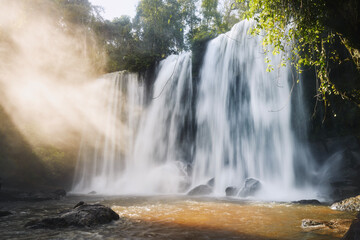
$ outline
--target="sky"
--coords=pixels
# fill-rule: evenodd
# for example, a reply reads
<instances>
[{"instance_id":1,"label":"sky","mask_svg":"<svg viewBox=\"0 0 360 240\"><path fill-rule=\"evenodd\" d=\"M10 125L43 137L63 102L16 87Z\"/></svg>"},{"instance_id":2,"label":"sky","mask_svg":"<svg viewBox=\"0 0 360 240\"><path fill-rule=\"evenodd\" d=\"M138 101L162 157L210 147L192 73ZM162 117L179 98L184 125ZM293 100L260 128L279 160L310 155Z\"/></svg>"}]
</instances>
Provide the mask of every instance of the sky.
<instances>
[{"instance_id":1,"label":"sky","mask_svg":"<svg viewBox=\"0 0 360 240\"><path fill-rule=\"evenodd\" d=\"M119 17L123 15L127 15L131 17L132 18L135 16L136 12L136 7L139 1L140 0L90 0L90 2L94 5L102 6L104 8L105 12L103 13L103 17L106 19L111 20L116 17Z\"/></svg>"}]
</instances>

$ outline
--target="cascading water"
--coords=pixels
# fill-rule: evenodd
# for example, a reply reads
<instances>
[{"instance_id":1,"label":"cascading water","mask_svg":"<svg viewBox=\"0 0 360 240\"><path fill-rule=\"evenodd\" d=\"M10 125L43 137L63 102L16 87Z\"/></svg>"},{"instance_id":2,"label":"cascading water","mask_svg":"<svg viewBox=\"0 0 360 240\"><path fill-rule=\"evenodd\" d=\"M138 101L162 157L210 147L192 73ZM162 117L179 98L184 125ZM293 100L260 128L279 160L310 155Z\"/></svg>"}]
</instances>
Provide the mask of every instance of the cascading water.
<instances>
[{"instance_id":1,"label":"cascading water","mask_svg":"<svg viewBox=\"0 0 360 240\"><path fill-rule=\"evenodd\" d=\"M112 83L104 88L104 94L108 95L105 104L109 110L104 122L105 134L98 134L94 150L90 143L84 143L81 148L73 192L79 192L86 193L92 191L109 194L131 194L177 193L187 184L185 160L192 150L192 145L188 143L188 137L184 130L191 122L192 91L191 62L191 56L188 52L179 56L171 56L161 62L154 87L152 101L147 108L141 115L141 121L138 114L133 113L144 105L144 90L142 85L138 85L139 81L134 74L118 73L108 75L104 80Z\"/></svg>"},{"instance_id":2,"label":"cascading water","mask_svg":"<svg viewBox=\"0 0 360 240\"><path fill-rule=\"evenodd\" d=\"M111 81L111 86L105 91L109 96L107 105L109 110L104 123L105 134L97 136L95 147L90 148L84 143L80 153L75 182L74 192L84 192L95 191L99 193L118 194L164 194L185 192L190 187L206 183L210 178L215 178L214 195L225 195L225 189L230 186L240 187L246 178L257 178L262 184L262 191L255 197L286 200L299 198L314 197L313 192L307 188L306 173L309 168L307 151L297 140L292 129L291 118L291 81L288 67L280 67L280 57L269 56L276 69L268 74L260 38L247 35L252 21L243 21L233 27L229 33L221 35L209 43L204 59L199 82L196 89L191 74L191 54L187 53L169 57L160 63L150 103L145 107L143 86L133 79L121 80L126 75L109 75L107 81ZM144 108L141 114L133 114L134 109ZM303 175L295 174L299 166ZM118 90L123 86L127 86L123 92ZM127 143L124 150L123 142Z\"/></svg>"},{"instance_id":3,"label":"cascading water","mask_svg":"<svg viewBox=\"0 0 360 240\"><path fill-rule=\"evenodd\" d=\"M81 143L78 162L74 182L73 191L87 193L94 190L101 192L113 192L113 183L117 181L133 152L133 147L143 105L144 105L144 87L137 75L123 72L108 74L98 80L100 85L99 89L100 93L98 108L106 108L106 114L103 116L97 116L97 109L94 109L94 117L103 127L103 129L95 129L90 126L84 126L83 139Z\"/></svg>"},{"instance_id":4,"label":"cascading water","mask_svg":"<svg viewBox=\"0 0 360 240\"><path fill-rule=\"evenodd\" d=\"M191 120L192 81L191 72L191 56L188 52L179 56L171 56L161 62L155 83L152 100L146 112L142 117L134 148L134 153L124 173L120 178L119 190L124 193L138 193L142 194L165 193L175 193L179 192L186 182L186 174L185 170L186 152L191 151L192 145L186 142L188 137L183 131L187 126Z\"/></svg>"},{"instance_id":5,"label":"cascading water","mask_svg":"<svg viewBox=\"0 0 360 240\"><path fill-rule=\"evenodd\" d=\"M281 60L280 56L268 56L277 70L268 73L260 37L249 37L248 32L252 24L252 21L243 21L238 24L228 33L220 36L209 43L201 72L201 80L197 104L197 126L196 149L193 170L192 182L194 186L205 182L211 178L215 178L214 190L216 194L223 194L227 186L240 187L247 177L255 178L262 182L264 189L262 198L276 198L283 199L296 197L292 193L298 186L305 187L306 176L302 176L302 183L296 178L294 165L295 149L298 145L293 133L291 123L291 113L289 75L289 69L285 67L280 67ZM297 161L305 161L305 158L297 158ZM304 198L304 191L300 195Z\"/></svg>"}]
</instances>

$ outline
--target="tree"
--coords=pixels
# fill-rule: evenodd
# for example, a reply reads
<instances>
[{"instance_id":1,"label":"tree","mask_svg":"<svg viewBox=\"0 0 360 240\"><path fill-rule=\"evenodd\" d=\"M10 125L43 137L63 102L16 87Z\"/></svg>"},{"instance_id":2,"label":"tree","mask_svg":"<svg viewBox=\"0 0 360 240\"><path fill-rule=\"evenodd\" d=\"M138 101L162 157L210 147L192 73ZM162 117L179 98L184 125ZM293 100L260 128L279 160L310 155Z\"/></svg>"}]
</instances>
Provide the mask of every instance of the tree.
<instances>
[{"instance_id":1,"label":"tree","mask_svg":"<svg viewBox=\"0 0 360 240\"><path fill-rule=\"evenodd\" d=\"M128 60L132 55L135 50L135 41L132 33L133 25L131 21L129 16L121 16L120 18L116 18L112 21L107 20L98 24L94 29L97 34L97 38L103 45L107 55L107 63L105 69L106 72L111 72L130 69L128 62Z\"/></svg>"},{"instance_id":2,"label":"tree","mask_svg":"<svg viewBox=\"0 0 360 240\"><path fill-rule=\"evenodd\" d=\"M197 9L196 5L198 2L198 0L179 0L179 1L181 8L181 14L183 19L183 23L186 27L188 32L187 35L187 47L191 44L191 40L194 36L194 31L198 26L200 22L201 19L197 16Z\"/></svg>"},{"instance_id":3,"label":"tree","mask_svg":"<svg viewBox=\"0 0 360 240\"><path fill-rule=\"evenodd\" d=\"M300 73L303 66L314 66L321 83L319 90L326 105L326 96L332 94L338 95L346 99L354 101L360 104L360 95L358 90L352 91L341 91L330 81L329 74L329 61L338 61L338 57L333 47L336 39L341 39L352 54L355 63L360 71L359 61L360 21L358 17L359 6L356 0L347 0L343 1L331 0L311 0L307 1L301 0L250 0L247 15L248 18L254 18L257 24L253 30L255 34L265 34L263 40L263 44L267 52L271 50L275 54L291 49L293 54L288 56L286 60L290 60ZM244 0L237 0L237 2L244 2Z\"/></svg>"},{"instance_id":4,"label":"tree","mask_svg":"<svg viewBox=\"0 0 360 240\"><path fill-rule=\"evenodd\" d=\"M219 12L217 11L218 5L218 0L202 0L201 7L203 18L204 23L209 27L213 29L219 28L219 27L221 24L221 16Z\"/></svg>"},{"instance_id":5,"label":"tree","mask_svg":"<svg viewBox=\"0 0 360 240\"><path fill-rule=\"evenodd\" d=\"M142 41L142 47L146 52L157 60L161 59L170 54L178 52L182 50L184 46L184 31L183 33L184 26L182 23L182 18L180 12L180 4L175 0L169 0L165 1L161 0L141 0L137 8L137 14L135 18L135 28L136 34L140 41Z\"/></svg>"},{"instance_id":6,"label":"tree","mask_svg":"<svg viewBox=\"0 0 360 240\"><path fill-rule=\"evenodd\" d=\"M40 2L47 2L52 5L52 13L57 17L58 25L61 29L61 30L83 42L84 49L82 51L86 60L89 61L95 74L96 73L103 71L104 61L104 56L102 46L99 45L98 39L93 36L96 34L95 30L98 29L99 24L104 21L100 15L100 8L92 5L88 0L36 0Z\"/></svg>"}]
</instances>

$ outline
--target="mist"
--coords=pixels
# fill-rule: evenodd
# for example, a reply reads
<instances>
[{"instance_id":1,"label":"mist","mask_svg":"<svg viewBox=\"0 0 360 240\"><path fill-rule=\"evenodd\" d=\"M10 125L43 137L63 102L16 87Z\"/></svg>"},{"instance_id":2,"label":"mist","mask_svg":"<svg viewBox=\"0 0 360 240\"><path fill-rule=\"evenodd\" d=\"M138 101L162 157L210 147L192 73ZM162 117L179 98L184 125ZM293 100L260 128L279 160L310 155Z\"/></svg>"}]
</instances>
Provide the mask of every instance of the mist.
<instances>
[{"instance_id":1,"label":"mist","mask_svg":"<svg viewBox=\"0 0 360 240\"><path fill-rule=\"evenodd\" d=\"M101 55L101 49L98 49L91 31L82 26L70 26L56 11L50 1L40 1L4 0L0 12L0 82L1 88L0 103L20 131L31 144L54 144L67 145L76 143L84 126L92 128L97 131L101 131L99 116L102 117L101 89L104 82L96 81L96 76L101 73L93 69L101 69L102 62L92 62L88 56Z\"/></svg>"},{"instance_id":2,"label":"mist","mask_svg":"<svg viewBox=\"0 0 360 240\"><path fill-rule=\"evenodd\" d=\"M65 19L66 15L55 5L55 1L41 0L0 0L1 5L0 12L0 115L2 122L0 129L0 176L4 181L3 186L13 186L19 188L31 185L36 186L42 185L66 187L71 185L80 144L85 141L91 146L94 136L102 135L104 131L102 124L105 120L107 110L105 105L108 100L104 90L109 87L108 81L101 78L103 69L106 59L104 52L99 46L93 33L86 25L75 25ZM122 127L121 121L115 115L113 121L118 128ZM119 145L127 146L119 141Z\"/></svg>"}]
</instances>

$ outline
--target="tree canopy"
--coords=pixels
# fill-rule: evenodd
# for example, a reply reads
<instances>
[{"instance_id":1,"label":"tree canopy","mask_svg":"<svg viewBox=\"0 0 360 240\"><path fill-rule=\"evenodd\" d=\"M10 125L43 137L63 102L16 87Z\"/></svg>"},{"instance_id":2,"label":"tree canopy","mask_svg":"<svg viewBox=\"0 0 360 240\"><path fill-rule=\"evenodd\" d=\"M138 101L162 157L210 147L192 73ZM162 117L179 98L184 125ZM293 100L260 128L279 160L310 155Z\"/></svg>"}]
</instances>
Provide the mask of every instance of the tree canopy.
<instances>
[{"instance_id":1,"label":"tree canopy","mask_svg":"<svg viewBox=\"0 0 360 240\"><path fill-rule=\"evenodd\" d=\"M228 30L244 17L256 19L256 25L253 29L252 34L262 34L264 50L270 54L282 54L284 62L290 63L300 72L309 67L315 68L320 83L318 96L327 104L327 99L331 94L355 102L360 106L360 88L356 87L345 88L331 80L330 74L332 65L350 61L360 73L360 26L359 5L357 0L202 0L140 0L136 10L136 15L134 20L127 16L120 16L111 21L105 20L100 16L101 8L94 6L87 0L36 0L40 2L51 2L55 4L60 21L65 22L64 31L72 31L85 36L85 42L89 42L89 48L93 45L90 41L96 41L99 50L89 49L87 55L95 62L101 62L105 54L107 59L103 72L109 72L122 70L143 71L150 68L169 55L190 49L196 54L204 50L204 45L207 41ZM70 26L83 26L81 32L77 32ZM269 64L268 71L276 67ZM342 48L346 49L347 54L342 54ZM195 64L200 65L199 61L194 60Z\"/></svg>"}]
</instances>

